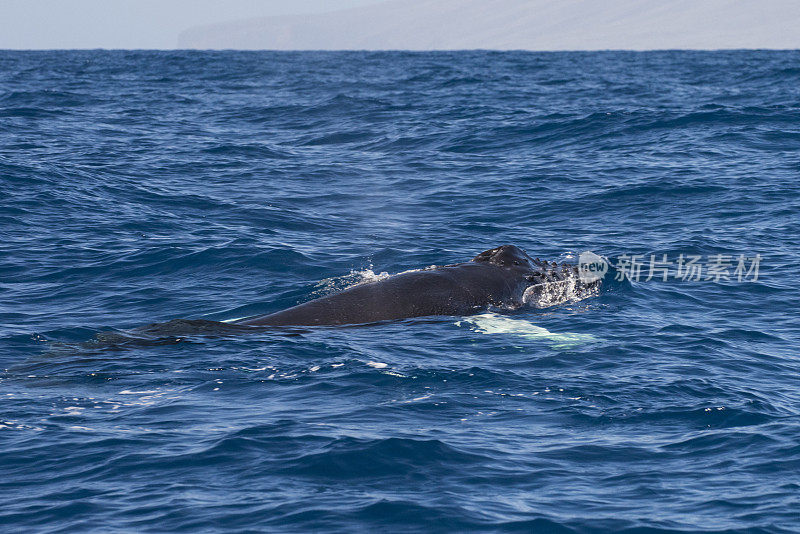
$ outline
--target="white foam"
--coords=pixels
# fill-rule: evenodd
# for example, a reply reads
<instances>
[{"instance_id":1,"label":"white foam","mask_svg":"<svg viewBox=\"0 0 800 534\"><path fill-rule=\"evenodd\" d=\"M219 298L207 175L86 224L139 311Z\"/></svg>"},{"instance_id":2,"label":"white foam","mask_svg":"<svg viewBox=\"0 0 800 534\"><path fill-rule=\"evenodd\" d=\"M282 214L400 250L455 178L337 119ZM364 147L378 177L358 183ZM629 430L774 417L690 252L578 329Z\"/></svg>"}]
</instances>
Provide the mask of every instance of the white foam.
<instances>
[{"instance_id":1,"label":"white foam","mask_svg":"<svg viewBox=\"0 0 800 534\"><path fill-rule=\"evenodd\" d=\"M232 323L252 316L245 316L243 317L228 319L221 320L220 322L227 323Z\"/></svg>"}]
</instances>

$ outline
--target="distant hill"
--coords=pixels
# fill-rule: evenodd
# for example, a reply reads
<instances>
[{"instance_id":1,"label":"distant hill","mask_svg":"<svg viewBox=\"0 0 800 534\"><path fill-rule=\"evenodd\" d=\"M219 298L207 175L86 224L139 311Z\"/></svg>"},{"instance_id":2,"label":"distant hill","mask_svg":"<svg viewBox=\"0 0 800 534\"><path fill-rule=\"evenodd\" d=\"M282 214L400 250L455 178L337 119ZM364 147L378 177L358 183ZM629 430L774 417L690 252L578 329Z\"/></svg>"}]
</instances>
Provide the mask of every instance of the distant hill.
<instances>
[{"instance_id":1,"label":"distant hill","mask_svg":"<svg viewBox=\"0 0 800 534\"><path fill-rule=\"evenodd\" d=\"M800 0L391 0L374 5L314 15L280 16L230 22L192 28L179 35L179 48L220 49L327 50L381 50L520 49L533 50L664 49L800 48Z\"/></svg>"}]
</instances>

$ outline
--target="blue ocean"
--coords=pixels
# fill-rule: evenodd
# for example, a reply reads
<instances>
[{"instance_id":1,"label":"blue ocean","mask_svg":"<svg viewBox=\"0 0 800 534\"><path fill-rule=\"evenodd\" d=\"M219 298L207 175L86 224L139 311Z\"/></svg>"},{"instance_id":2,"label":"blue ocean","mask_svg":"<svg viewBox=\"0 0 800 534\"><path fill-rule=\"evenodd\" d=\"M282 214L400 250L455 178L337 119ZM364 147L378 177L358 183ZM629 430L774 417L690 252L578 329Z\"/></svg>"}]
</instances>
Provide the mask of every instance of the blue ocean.
<instances>
[{"instance_id":1,"label":"blue ocean","mask_svg":"<svg viewBox=\"0 0 800 534\"><path fill-rule=\"evenodd\" d=\"M0 52L0 499L0 530L11 532L304 532L788 533L800 531L800 275L800 51L526 53L522 52L162 52L100 51ZM468 261L484 249L514 243L535 257L576 264L587 251L617 262L614 278L590 297L461 317L431 316L361 325L232 331L215 325L272 312L410 269ZM642 268L616 281L622 258Z\"/></svg>"}]
</instances>

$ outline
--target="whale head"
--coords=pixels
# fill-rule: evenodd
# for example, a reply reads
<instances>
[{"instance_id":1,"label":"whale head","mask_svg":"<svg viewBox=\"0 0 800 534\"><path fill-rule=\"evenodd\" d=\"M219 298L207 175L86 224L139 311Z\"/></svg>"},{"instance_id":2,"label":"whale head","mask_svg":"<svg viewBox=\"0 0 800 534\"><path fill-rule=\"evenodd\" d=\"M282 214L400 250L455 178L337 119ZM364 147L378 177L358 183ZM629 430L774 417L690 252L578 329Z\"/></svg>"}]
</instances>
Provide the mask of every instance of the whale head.
<instances>
[{"instance_id":1,"label":"whale head","mask_svg":"<svg viewBox=\"0 0 800 534\"><path fill-rule=\"evenodd\" d=\"M477 255L472 261L478 263L488 263L503 267L517 269L522 269L531 271L536 270L536 265L533 259L524 251L518 247L513 245L504 245L485 251Z\"/></svg>"},{"instance_id":2,"label":"whale head","mask_svg":"<svg viewBox=\"0 0 800 534\"><path fill-rule=\"evenodd\" d=\"M506 275L505 280L510 283L511 296L500 305L515 308L525 305L537 308L543 308L569 301L578 300L597 293L600 282L582 283L577 266L564 263L549 262L532 258L521 249L513 245L504 245L481 253L471 261L478 263L495 265L504 269Z\"/></svg>"}]
</instances>

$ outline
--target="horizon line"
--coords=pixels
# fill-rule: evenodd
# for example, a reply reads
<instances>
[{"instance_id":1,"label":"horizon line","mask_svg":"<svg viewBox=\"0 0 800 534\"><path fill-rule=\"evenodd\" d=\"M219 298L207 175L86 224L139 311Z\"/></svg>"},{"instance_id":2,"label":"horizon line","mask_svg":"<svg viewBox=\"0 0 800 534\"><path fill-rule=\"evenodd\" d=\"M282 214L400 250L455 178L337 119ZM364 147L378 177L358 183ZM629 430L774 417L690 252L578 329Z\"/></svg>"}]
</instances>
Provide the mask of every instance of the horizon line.
<instances>
[{"instance_id":1,"label":"horizon line","mask_svg":"<svg viewBox=\"0 0 800 534\"><path fill-rule=\"evenodd\" d=\"M768 47L746 48L739 47L731 48L650 48L565 49L483 48L399 49L388 48L384 49L351 49L347 48L339 49L274 49L266 48L262 49L250 48L122 48L87 47L83 48L0 48L0 52L58 52L81 51L111 51L174 52L178 51L189 52L275 52L282 53L315 52L339 53L344 52L395 52L418 53L445 52L529 52L533 53L598 52L663 52L674 51L697 52L750 51L800 51L800 47L796 48L774 48Z\"/></svg>"}]
</instances>

